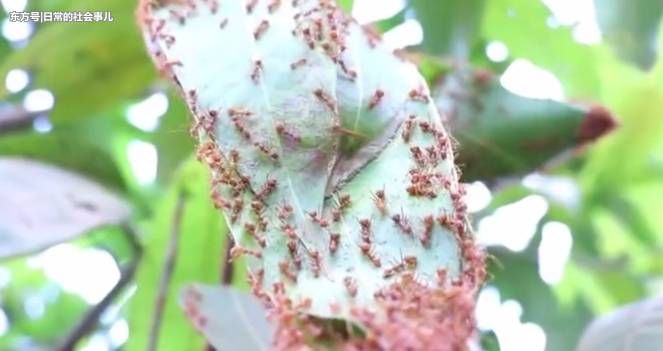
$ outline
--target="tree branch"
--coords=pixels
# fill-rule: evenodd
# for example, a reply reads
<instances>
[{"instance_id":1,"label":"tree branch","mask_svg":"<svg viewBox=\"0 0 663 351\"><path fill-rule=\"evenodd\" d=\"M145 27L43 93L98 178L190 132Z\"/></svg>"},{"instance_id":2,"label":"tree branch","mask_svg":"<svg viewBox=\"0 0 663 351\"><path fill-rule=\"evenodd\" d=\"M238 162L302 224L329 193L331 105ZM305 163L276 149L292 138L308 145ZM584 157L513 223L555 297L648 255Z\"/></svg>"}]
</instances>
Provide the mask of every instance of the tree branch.
<instances>
[{"instance_id":1,"label":"tree branch","mask_svg":"<svg viewBox=\"0 0 663 351\"><path fill-rule=\"evenodd\" d=\"M119 280L107 295L97 304L91 308L73 330L69 334L63 342L54 350L61 351L72 351L81 339L90 333L96 327L101 315L119 295L124 289L133 279L139 262L142 256L142 248L139 243L135 232L129 224L123 224L123 231L132 248L134 256L131 262L124 267L120 269L121 274Z\"/></svg>"},{"instance_id":2,"label":"tree branch","mask_svg":"<svg viewBox=\"0 0 663 351\"><path fill-rule=\"evenodd\" d=\"M147 351L156 351L159 338L159 334L165 306L167 295L175 266L177 255L179 238L186 197L184 192L180 192L178 196L176 207L173 216L169 242L165 258L163 271L159 281L158 293L156 301L150 330Z\"/></svg>"}]
</instances>

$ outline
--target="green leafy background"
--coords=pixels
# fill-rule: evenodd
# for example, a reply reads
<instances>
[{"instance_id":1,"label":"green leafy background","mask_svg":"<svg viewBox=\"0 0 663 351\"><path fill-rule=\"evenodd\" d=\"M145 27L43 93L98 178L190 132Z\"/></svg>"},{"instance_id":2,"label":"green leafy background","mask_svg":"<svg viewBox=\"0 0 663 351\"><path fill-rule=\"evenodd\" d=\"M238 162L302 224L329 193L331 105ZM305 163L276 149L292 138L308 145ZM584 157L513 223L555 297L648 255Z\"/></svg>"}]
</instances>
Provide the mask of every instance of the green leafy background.
<instances>
[{"instance_id":1,"label":"green leafy background","mask_svg":"<svg viewBox=\"0 0 663 351\"><path fill-rule=\"evenodd\" d=\"M546 333L546 350L572 350L586 325L597 316L619 306L663 292L663 103L663 64L662 3L658 1L594 0L597 21L603 37L600 43L585 44L575 41L572 26L550 26L551 10L540 0L409 0L399 12L374 24L379 31L386 31L409 19L417 19L423 27L424 41L408 50L439 96L452 77L468 70L487 72L496 90L465 87L466 99L450 98L450 105L480 119L467 125L450 125L458 137L467 181L483 181L491 190L492 202L475 214L476 225L502 208L535 194L547 199L548 208L525 251L515 252L500 246L491 246L489 286L498 288L502 301L515 300L522 306L521 322L539 324ZM0 36L0 78L13 68L28 70L31 84L22 92L10 93L0 84L0 106L20 105L28 90L47 88L55 97L55 107L47 113L52 129L49 133L37 132L29 122L20 129L0 130L0 156L22 156L78 172L117 192L133 204L134 215L129 224L137 230L128 234L120 228L101 228L69 244L85 250L100 249L111 253L118 265L137 265L136 275L89 335L79 343L80 348L109 336L119 320L128 322L128 338L108 349L145 350L178 201L184 201L174 269L166 296L164 314L157 343L157 350L205 350L206 341L189 324L177 302L180 289L190 282L220 284L227 235L222 216L210 205L207 171L194 159L186 109L174 92L158 79L134 20L135 1L28 0L28 10L87 10L112 11L114 23L38 23L27 43L10 43ZM59 344L91 306L76 293L64 290L26 257L0 262L0 350L43 350ZM499 86L499 77L515 59L524 59L554 74L561 82L567 102L553 102L517 97ZM553 221L569 225L574 244L561 281L549 286L538 274L538 252L543 224ZM595 143L577 146L568 116L592 105L604 105L618 121L618 129ZM156 130L145 132L126 121L127 108L159 90L169 96L169 107ZM158 154L157 177L147 186L138 180L127 155L127 146L137 140L153 144ZM533 171L547 179L564 179L578 188L574 204L563 201L554 192L521 181ZM538 153L520 152L516 142L529 133L559 140ZM505 62L492 62L486 54L486 44L496 41L503 43L510 53ZM37 296L44 308L38 316L30 316L24 306ZM482 343L487 350L501 349L493 333L485 330ZM143 250L139 256L131 249L127 235L135 235ZM243 273L237 268L232 284L246 290ZM464 149L471 151L474 144L487 151L463 158ZM352 9L352 0L338 1L347 10ZM519 118L499 112L506 108ZM0 22L8 15L0 10ZM498 235L509 236L507 229Z\"/></svg>"}]
</instances>

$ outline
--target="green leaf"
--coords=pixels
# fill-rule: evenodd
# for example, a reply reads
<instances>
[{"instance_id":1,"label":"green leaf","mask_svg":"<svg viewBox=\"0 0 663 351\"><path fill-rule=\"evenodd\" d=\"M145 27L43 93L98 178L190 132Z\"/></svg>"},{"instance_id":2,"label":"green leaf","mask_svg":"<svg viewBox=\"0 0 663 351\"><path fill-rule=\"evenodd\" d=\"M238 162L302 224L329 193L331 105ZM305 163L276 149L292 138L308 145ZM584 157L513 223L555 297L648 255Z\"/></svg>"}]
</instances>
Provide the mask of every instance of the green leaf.
<instances>
[{"instance_id":1,"label":"green leaf","mask_svg":"<svg viewBox=\"0 0 663 351\"><path fill-rule=\"evenodd\" d=\"M604 271L597 271L591 272L602 286L603 290L612 297L617 304L627 303L647 295L646 294L646 289L635 273L612 270L606 270Z\"/></svg>"},{"instance_id":2,"label":"green leaf","mask_svg":"<svg viewBox=\"0 0 663 351\"><path fill-rule=\"evenodd\" d=\"M661 198L663 198L663 182L659 177L658 181L654 181L640 186L629 188L625 200L631 207L631 211L638 213L627 220L636 222L631 225L634 231L637 228L644 231L648 236L655 239L654 247L663 244L663 219L659 214L660 207L658 205ZM663 257L660 257L660 261L663 262Z\"/></svg>"},{"instance_id":3,"label":"green leaf","mask_svg":"<svg viewBox=\"0 0 663 351\"><path fill-rule=\"evenodd\" d=\"M354 0L338 0L337 2L338 6L344 10L349 13L352 11Z\"/></svg>"},{"instance_id":4,"label":"green leaf","mask_svg":"<svg viewBox=\"0 0 663 351\"><path fill-rule=\"evenodd\" d=\"M436 90L436 101L439 108L448 118L447 124L460 145L459 160L465 181L494 179L502 176L523 174L541 168L544 164L563 152L595 139L612 129L616 123L607 111L598 108L590 109L555 101L526 98L512 93L503 88L490 72L478 70L461 69L446 77L442 86Z\"/></svg>"},{"instance_id":5,"label":"green leaf","mask_svg":"<svg viewBox=\"0 0 663 351\"><path fill-rule=\"evenodd\" d=\"M578 351L600 350L605 351L663 351L663 298L659 297L638 302L621 308L594 321L584 333L576 349Z\"/></svg>"},{"instance_id":6,"label":"green leaf","mask_svg":"<svg viewBox=\"0 0 663 351\"><path fill-rule=\"evenodd\" d=\"M605 82L602 92L603 99L621 119L618 131L591 150L588 160L579 176L587 209L579 215L590 221L595 228L597 245L603 259L620 263L621 269L637 273L641 278L660 275L663 265L659 250L663 239L660 233L663 228L658 204L663 194L660 160L663 154L663 123L659 117L663 111L658 103L663 97L663 60L650 72L644 72L615 58L598 64ZM663 44L663 40L659 37L659 51Z\"/></svg>"},{"instance_id":7,"label":"green leaf","mask_svg":"<svg viewBox=\"0 0 663 351\"><path fill-rule=\"evenodd\" d=\"M0 139L0 155L7 156L17 156L50 163L57 166L74 171L92 178L116 190L125 189L125 184L122 175L117 168L112 155L104 143L88 141L81 133L86 128L77 128L76 125L69 128L61 128L47 134L41 134L34 132L25 132L3 135Z\"/></svg>"},{"instance_id":8,"label":"green leaf","mask_svg":"<svg viewBox=\"0 0 663 351\"><path fill-rule=\"evenodd\" d=\"M7 56L11 50L9 43L5 38L4 36L0 36L0 57L7 57ZM1 8L0 10L0 23L4 23L6 16L3 10Z\"/></svg>"},{"instance_id":9,"label":"green leaf","mask_svg":"<svg viewBox=\"0 0 663 351\"><path fill-rule=\"evenodd\" d=\"M633 63L643 70L649 70L656 62L657 52L657 36L659 24L663 13L663 2L654 0L633 0L629 1L613 0L594 0L599 25L604 38L621 58Z\"/></svg>"},{"instance_id":10,"label":"green leaf","mask_svg":"<svg viewBox=\"0 0 663 351\"><path fill-rule=\"evenodd\" d=\"M134 21L134 1L93 2L82 0L71 0L60 10L95 11L110 11L114 18L114 22L84 22L50 23L41 25L26 47L13 53L0 64L0 77L4 77L10 69L21 68L29 70L34 76L33 87L38 88L46 88L53 92L56 102L51 118L55 121L87 118L90 114L103 110L120 99L134 96L140 93L153 82L155 75L150 62L142 45L142 40ZM6 98L8 94L3 84L0 88L0 99Z\"/></svg>"},{"instance_id":11,"label":"green leaf","mask_svg":"<svg viewBox=\"0 0 663 351\"><path fill-rule=\"evenodd\" d=\"M380 33L384 33L397 26L401 24L405 21L406 17L407 7L394 15L388 18L375 22L374 25Z\"/></svg>"},{"instance_id":12,"label":"green leaf","mask_svg":"<svg viewBox=\"0 0 663 351\"><path fill-rule=\"evenodd\" d=\"M528 250L522 253L511 253L503 251L494 253L499 265L492 266L490 270L494 275L493 280L489 283L495 285L499 290L503 300L513 299L519 302L523 307L522 323L533 322L541 326L546 331L546 351L567 351L572 349L583 327L591 319L591 313L585 304L578 302L571 306L561 306L553 293L552 289L541 280L537 271L536 250L540 240L535 240Z\"/></svg>"},{"instance_id":13,"label":"green leaf","mask_svg":"<svg viewBox=\"0 0 663 351\"><path fill-rule=\"evenodd\" d=\"M420 72L431 87L437 85L443 77L454 69L451 61L434 56L420 53L408 54L407 59L416 64Z\"/></svg>"},{"instance_id":14,"label":"green leaf","mask_svg":"<svg viewBox=\"0 0 663 351\"><path fill-rule=\"evenodd\" d=\"M271 348L273 330L267 320L267 312L260 301L248 292L241 292L228 287L194 285L186 288L181 299L182 305L193 324L197 326L215 348L220 351L230 350L237 351L265 351Z\"/></svg>"},{"instance_id":15,"label":"green leaf","mask_svg":"<svg viewBox=\"0 0 663 351\"><path fill-rule=\"evenodd\" d=\"M657 240L659 236L657 232L652 228L644 217L642 212L635 206L634 202L623 198L616 194L612 195L607 194L597 206L601 206L601 204L606 207L622 222L625 227L629 228L635 238L639 240L644 244L650 246L656 245Z\"/></svg>"},{"instance_id":16,"label":"green leaf","mask_svg":"<svg viewBox=\"0 0 663 351\"><path fill-rule=\"evenodd\" d=\"M590 215L573 207L570 208L563 204L554 201L548 197L549 209L545 217L545 221L555 221L564 223L571 227L573 235L573 253L594 258L599 258L600 254L596 245L597 231L590 219Z\"/></svg>"},{"instance_id":17,"label":"green leaf","mask_svg":"<svg viewBox=\"0 0 663 351\"><path fill-rule=\"evenodd\" d=\"M663 101L663 60L659 60L657 67L650 72L644 73L633 67L617 60L608 60L597 64L605 82L602 91L602 99L613 113L620 118L620 128L611 136L592 149L588 162L582 171L580 178L587 200L595 202L599 201L602 193L609 194L616 189L622 189L642 183L660 180L663 174L660 163L663 147L663 120L659 117L663 115L663 105L656 102ZM663 48L663 42L658 46Z\"/></svg>"},{"instance_id":18,"label":"green leaf","mask_svg":"<svg viewBox=\"0 0 663 351\"><path fill-rule=\"evenodd\" d=\"M643 274L650 272L657 274L661 271L652 271L656 266L660 267L663 262L659 250L658 245L648 245L632 232L633 228L629 227L619 216L614 213L597 206L589 215L599 234L597 244L603 259L616 261L621 263L621 267L626 267L631 271Z\"/></svg>"},{"instance_id":19,"label":"green leaf","mask_svg":"<svg viewBox=\"0 0 663 351\"><path fill-rule=\"evenodd\" d=\"M174 214L180 194L185 194L174 270L166 296L164 312L156 350L202 350L206 343L203 337L194 330L179 307L177 297L183 286L196 282L212 284L220 282L220 269L224 255L224 240L227 230L220 214L212 205L209 196L209 181L208 170L191 157L180 169L168 193L159 201L154 218L145 227L147 235L144 239L144 254L137 276L137 291L130 303L128 319L133 333L125 350L145 350L148 343L148 336L157 300L159 281L163 271L166 254L174 219Z\"/></svg>"},{"instance_id":20,"label":"green leaf","mask_svg":"<svg viewBox=\"0 0 663 351\"><path fill-rule=\"evenodd\" d=\"M500 351L499 344L497 337L495 333L491 331L487 331L489 332L482 332L480 337L481 343L481 350L488 351Z\"/></svg>"},{"instance_id":21,"label":"green leaf","mask_svg":"<svg viewBox=\"0 0 663 351\"><path fill-rule=\"evenodd\" d=\"M159 153L158 172L158 181L165 184L171 180L177 168L191 153L194 148L194 141L189 132L189 128L192 122L189 112L184 104L179 97L175 97L174 94L169 94L169 105L168 112L161 119L160 127L149 138L150 141L155 144Z\"/></svg>"},{"instance_id":22,"label":"green leaf","mask_svg":"<svg viewBox=\"0 0 663 351\"><path fill-rule=\"evenodd\" d=\"M202 0L174 9L188 14L191 6L200 6L202 10L191 14L183 24L172 16L171 8L145 6L145 14L141 19L151 51L158 62L181 62L167 70L171 79L185 93L190 110L195 111L197 134L206 147L200 154L216 172L216 202L232 221L232 234L241 247L234 251L255 250L256 264L265 268L263 286L270 290L274 283L290 280L288 269L296 276L297 284L285 284L286 293L296 302L311 297L311 308L306 312L322 317L348 317L350 306L371 306L376 290L392 282L393 274L383 272L383 265L412 255L418 262L413 271L432 282L439 267L447 268L450 277L458 276L462 265L457 243L449 232L459 227L435 225L433 217L452 212L458 203L441 194L453 192L457 179L448 142L423 80L414 67L401 59L339 11L314 1L285 4L271 13L264 2L248 9L242 2L230 2L214 11ZM425 172L437 172L451 185L431 184L432 189L424 197L413 183L413 173L407 165L427 163ZM375 227L374 256L351 242L367 242L367 230L359 227ZM384 201L391 203L389 216L384 208L378 216L373 193L385 188ZM352 196L352 209L338 210L337 199L343 193ZM357 295L348 293L343 281L357 280ZM285 206L293 210L286 223L277 209ZM414 231L429 233L432 240L415 238ZM345 212L332 222L334 211ZM319 215L328 224L314 222ZM412 218L411 224L403 224L405 217ZM310 253L299 258L299 250ZM329 309L337 303L342 309ZM392 171L390 178L380 176ZM336 47L341 41L348 46ZM348 244L336 245L341 239ZM411 235L400 235L401 229Z\"/></svg>"},{"instance_id":23,"label":"green leaf","mask_svg":"<svg viewBox=\"0 0 663 351\"><path fill-rule=\"evenodd\" d=\"M439 55L448 55L461 58L467 58L473 44L480 32L480 26L484 10L485 0L412 0L411 4L424 31L424 40L422 47L428 53Z\"/></svg>"},{"instance_id":24,"label":"green leaf","mask_svg":"<svg viewBox=\"0 0 663 351\"><path fill-rule=\"evenodd\" d=\"M53 11L76 10L81 10L81 8L77 6L81 4L79 0L30 0L27 4L27 11Z\"/></svg>"},{"instance_id":25,"label":"green leaf","mask_svg":"<svg viewBox=\"0 0 663 351\"><path fill-rule=\"evenodd\" d=\"M38 350L40 345L46 349L50 349L45 345L57 345L66 333L73 328L89 306L81 297L76 294L65 291L56 283L49 281L43 270L38 268L32 267L27 259L17 259L2 265L12 274L10 284L0 291L1 305L9 320L9 329L7 334L0 335L0 350ZM28 299L33 299L44 304L43 314L37 318L31 317L25 307ZM30 341L34 347L28 347L25 341Z\"/></svg>"},{"instance_id":26,"label":"green leaf","mask_svg":"<svg viewBox=\"0 0 663 351\"><path fill-rule=\"evenodd\" d=\"M603 57L600 49L575 42L568 27L552 28L546 23L551 14L542 1L522 0L491 0L486 3L485 18L482 25L482 36L488 40L496 40L505 43L512 57L528 59L535 64L551 71L560 79L566 92L571 96L596 97L602 88L596 64Z\"/></svg>"},{"instance_id":27,"label":"green leaf","mask_svg":"<svg viewBox=\"0 0 663 351\"><path fill-rule=\"evenodd\" d=\"M488 206L475 214L472 217L474 223L478 224L481 219L494 213L498 208L518 201L532 194L533 192L521 185L511 185L500 189L492 194L493 198Z\"/></svg>"},{"instance_id":28,"label":"green leaf","mask_svg":"<svg viewBox=\"0 0 663 351\"><path fill-rule=\"evenodd\" d=\"M70 240L95 228L111 224L118 224L127 220L131 214L130 205L95 183L70 172L48 165L15 158L0 158L0 236L0 258L33 252L64 241Z\"/></svg>"}]
</instances>

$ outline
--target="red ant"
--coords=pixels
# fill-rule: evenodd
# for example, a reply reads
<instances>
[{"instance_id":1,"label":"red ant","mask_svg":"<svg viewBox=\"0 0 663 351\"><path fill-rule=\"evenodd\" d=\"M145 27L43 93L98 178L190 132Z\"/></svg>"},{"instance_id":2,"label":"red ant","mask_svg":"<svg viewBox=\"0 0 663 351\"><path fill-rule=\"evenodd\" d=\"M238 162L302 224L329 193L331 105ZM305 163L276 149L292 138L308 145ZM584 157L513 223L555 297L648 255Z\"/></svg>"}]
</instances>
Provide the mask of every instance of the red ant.
<instances>
[{"instance_id":1,"label":"red ant","mask_svg":"<svg viewBox=\"0 0 663 351\"><path fill-rule=\"evenodd\" d=\"M219 27L221 28L219 29L224 29L227 25L229 21L229 19L228 18L224 18L220 23Z\"/></svg>"},{"instance_id":2,"label":"red ant","mask_svg":"<svg viewBox=\"0 0 663 351\"><path fill-rule=\"evenodd\" d=\"M275 151L270 150L267 146L261 143L255 141L254 146L257 148L264 154L271 158L274 161L278 161L279 157L279 154Z\"/></svg>"},{"instance_id":3,"label":"red ant","mask_svg":"<svg viewBox=\"0 0 663 351\"><path fill-rule=\"evenodd\" d=\"M169 12L171 16L171 18L173 18L178 21L181 25L184 25L186 20L186 16L176 11L171 9Z\"/></svg>"},{"instance_id":4,"label":"red ant","mask_svg":"<svg viewBox=\"0 0 663 351\"><path fill-rule=\"evenodd\" d=\"M386 214L386 197L385 192L384 190L380 190L373 194L373 200L375 205L381 214Z\"/></svg>"},{"instance_id":5,"label":"red ant","mask_svg":"<svg viewBox=\"0 0 663 351\"><path fill-rule=\"evenodd\" d=\"M357 284L355 279L351 277L347 276L349 277L345 277L343 281L346 288L346 289L351 297L355 297L357 294Z\"/></svg>"},{"instance_id":6,"label":"red ant","mask_svg":"<svg viewBox=\"0 0 663 351\"><path fill-rule=\"evenodd\" d=\"M262 259L262 254L258 251L252 250L238 246L234 246L231 250L230 255L233 260L241 256L246 255L250 255L260 259L261 257Z\"/></svg>"},{"instance_id":7,"label":"red ant","mask_svg":"<svg viewBox=\"0 0 663 351\"><path fill-rule=\"evenodd\" d=\"M331 97L321 89L318 89L314 91L314 95L330 110L334 112L336 111L336 103L333 99L332 97Z\"/></svg>"},{"instance_id":8,"label":"red ant","mask_svg":"<svg viewBox=\"0 0 663 351\"><path fill-rule=\"evenodd\" d=\"M348 195L347 194L339 197L339 208L342 210L348 209L351 206L352 202L350 195Z\"/></svg>"},{"instance_id":9,"label":"red ant","mask_svg":"<svg viewBox=\"0 0 663 351\"><path fill-rule=\"evenodd\" d=\"M288 219L292 214L293 210L292 206L291 206L287 204L284 204L278 208L278 218L283 221Z\"/></svg>"},{"instance_id":10,"label":"red ant","mask_svg":"<svg viewBox=\"0 0 663 351\"><path fill-rule=\"evenodd\" d=\"M309 253L309 255L312 261L312 271L314 275L314 277L318 278L320 274L321 266L321 255L319 251L315 250Z\"/></svg>"},{"instance_id":11,"label":"red ant","mask_svg":"<svg viewBox=\"0 0 663 351\"><path fill-rule=\"evenodd\" d=\"M244 118L249 117L253 115L253 113L243 108L230 108L228 111L229 116L234 119L240 118Z\"/></svg>"},{"instance_id":12,"label":"red ant","mask_svg":"<svg viewBox=\"0 0 663 351\"><path fill-rule=\"evenodd\" d=\"M265 237L259 234L258 235L257 229L255 225L250 223L246 223L244 227L245 229L251 237L253 237L256 242L263 248L267 247L266 246L266 241Z\"/></svg>"},{"instance_id":13,"label":"red ant","mask_svg":"<svg viewBox=\"0 0 663 351\"><path fill-rule=\"evenodd\" d=\"M438 284L441 287L445 286L447 282L448 278L448 272L446 268L441 268L437 269L436 273Z\"/></svg>"},{"instance_id":14,"label":"red ant","mask_svg":"<svg viewBox=\"0 0 663 351\"><path fill-rule=\"evenodd\" d=\"M239 197L235 197L232 207L231 218L231 223L235 223L239 217L243 208L244 204L243 200Z\"/></svg>"},{"instance_id":15,"label":"red ant","mask_svg":"<svg viewBox=\"0 0 663 351\"><path fill-rule=\"evenodd\" d=\"M412 237L413 233L412 227L409 224L407 218L403 215L397 214L392 217L392 219L396 226L398 226L401 231L406 234Z\"/></svg>"},{"instance_id":16,"label":"red ant","mask_svg":"<svg viewBox=\"0 0 663 351\"><path fill-rule=\"evenodd\" d=\"M414 101L418 101L422 102L427 103L429 102L429 98L425 93L422 87L419 87L419 88L411 90L409 94L410 99Z\"/></svg>"},{"instance_id":17,"label":"red ant","mask_svg":"<svg viewBox=\"0 0 663 351\"><path fill-rule=\"evenodd\" d=\"M269 28L269 23L267 20L263 20L259 25L254 32L254 36L255 40L259 40Z\"/></svg>"},{"instance_id":18,"label":"red ant","mask_svg":"<svg viewBox=\"0 0 663 351\"><path fill-rule=\"evenodd\" d=\"M369 102L369 107L368 105L369 110L371 110L377 106L382 100L385 94L383 90L379 89L377 89Z\"/></svg>"},{"instance_id":19,"label":"red ant","mask_svg":"<svg viewBox=\"0 0 663 351\"><path fill-rule=\"evenodd\" d=\"M406 270L412 270L416 268L418 261L415 256L407 256L402 260L398 263L385 271L383 277L385 278L389 278Z\"/></svg>"},{"instance_id":20,"label":"red ant","mask_svg":"<svg viewBox=\"0 0 663 351\"><path fill-rule=\"evenodd\" d=\"M279 8L281 4L281 0L272 0L272 1L268 6L268 10L270 14L275 12Z\"/></svg>"},{"instance_id":21,"label":"red ant","mask_svg":"<svg viewBox=\"0 0 663 351\"><path fill-rule=\"evenodd\" d=\"M379 257L378 257L370 243L366 242L364 242L360 244L360 248L362 252L373 264L376 268L380 268L381 266L381 262Z\"/></svg>"},{"instance_id":22,"label":"red ant","mask_svg":"<svg viewBox=\"0 0 663 351\"><path fill-rule=\"evenodd\" d=\"M339 222L341 218L342 214L342 211L340 210L341 209L335 208L331 210L332 216L332 220L335 222Z\"/></svg>"},{"instance_id":23,"label":"red ant","mask_svg":"<svg viewBox=\"0 0 663 351\"><path fill-rule=\"evenodd\" d=\"M250 14L252 13L254 9L258 2L258 0L249 0L247 3L246 7L246 11Z\"/></svg>"},{"instance_id":24,"label":"red ant","mask_svg":"<svg viewBox=\"0 0 663 351\"><path fill-rule=\"evenodd\" d=\"M290 280L295 283L297 282L297 276L292 270L288 261L283 261L279 263L279 267L280 271L284 276Z\"/></svg>"},{"instance_id":25,"label":"red ant","mask_svg":"<svg viewBox=\"0 0 663 351\"><path fill-rule=\"evenodd\" d=\"M291 63L290 67L291 67L292 70L294 70L305 65L307 63L307 59L305 58L303 58L295 62Z\"/></svg>"},{"instance_id":26,"label":"red ant","mask_svg":"<svg viewBox=\"0 0 663 351\"><path fill-rule=\"evenodd\" d=\"M335 254L338 249L340 242L341 235L339 233L335 233L330 235L330 240L329 247L331 254Z\"/></svg>"},{"instance_id":27,"label":"red ant","mask_svg":"<svg viewBox=\"0 0 663 351\"><path fill-rule=\"evenodd\" d=\"M256 195L257 198L262 200L274 192L278 185L278 183L276 179L269 179L258 192Z\"/></svg>"},{"instance_id":28,"label":"red ant","mask_svg":"<svg viewBox=\"0 0 663 351\"><path fill-rule=\"evenodd\" d=\"M361 230L361 237L363 242L366 243L371 243L371 237L370 239L371 231L371 223L369 219L363 219L358 222L360 222Z\"/></svg>"},{"instance_id":29,"label":"red ant","mask_svg":"<svg viewBox=\"0 0 663 351\"><path fill-rule=\"evenodd\" d=\"M411 115L405 123L402 134L403 140L407 143L408 143L411 137L414 124L416 116L412 115Z\"/></svg>"},{"instance_id":30,"label":"red ant","mask_svg":"<svg viewBox=\"0 0 663 351\"><path fill-rule=\"evenodd\" d=\"M424 217L424 232L420 240L421 240L422 245L427 246L429 246L432 238L434 222L434 219L432 215L431 215Z\"/></svg>"},{"instance_id":31,"label":"red ant","mask_svg":"<svg viewBox=\"0 0 663 351\"><path fill-rule=\"evenodd\" d=\"M297 241L296 237L289 237L288 241L287 242L287 246L296 268L299 269L301 268L301 259L298 254L297 245Z\"/></svg>"},{"instance_id":32,"label":"red ant","mask_svg":"<svg viewBox=\"0 0 663 351\"><path fill-rule=\"evenodd\" d=\"M260 78L260 73L262 72L263 68L263 64L261 60L256 60L254 63L254 67L251 76L252 81L257 84Z\"/></svg>"}]
</instances>

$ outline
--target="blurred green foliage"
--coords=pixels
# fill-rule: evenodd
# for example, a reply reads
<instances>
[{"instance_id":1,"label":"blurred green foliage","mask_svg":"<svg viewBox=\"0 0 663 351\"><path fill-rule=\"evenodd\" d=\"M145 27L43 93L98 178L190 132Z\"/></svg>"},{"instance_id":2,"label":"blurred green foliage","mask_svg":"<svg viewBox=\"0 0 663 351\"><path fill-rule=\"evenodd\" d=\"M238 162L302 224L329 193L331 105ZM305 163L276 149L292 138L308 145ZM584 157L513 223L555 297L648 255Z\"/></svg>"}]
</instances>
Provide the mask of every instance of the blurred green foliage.
<instances>
[{"instance_id":1,"label":"blurred green foliage","mask_svg":"<svg viewBox=\"0 0 663 351\"><path fill-rule=\"evenodd\" d=\"M168 246L172 231L176 231L178 236L178 244L173 274L168 290L163 324L160 333L162 337L157 345L157 349L190 350L201 350L205 345L204 340L200 338L187 319L177 302L180 291L184 285L199 282L211 283L218 282L221 276L221 264L224 258L224 249L227 229L209 200L209 177L206 168L194 159L184 163L176 175L170 188L166 192L155 209L154 217L146 224L146 231L165 234L146 237L145 249L136 280L137 290L130 304L130 326L134 333L125 350L147 350L150 324L158 294L158 289ZM174 226L174 213L180 201L182 213L178 229ZM196 255L196 259L191 259L192 254Z\"/></svg>"},{"instance_id":2,"label":"blurred green foliage","mask_svg":"<svg viewBox=\"0 0 663 351\"><path fill-rule=\"evenodd\" d=\"M572 148L573 157L547 165L548 156L527 162L517 148L508 149L508 159L527 163L526 170L536 169L547 176L566 178L578 186L580 196L576 204L566 203L548 190L523 185L520 173L497 179L491 170L467 171L475 179L490 180L492 203L474 217L477 223L503 206L535 194L543 196L550 205L532 241L524 252L513 252L501 247L491 248L490 284L499 288L503 300L514 299L524 306L521 321L539 323L547 333L547 351L572 350L585 325L595 316L619 306L663 291L663 203L663 60L659 54L663 47L661 22L662 2L645 0L633 1L595 0L603 42L589 45L575 42L570 26L550 26L551 11L539 0L443 1L413 0L398 14L375 25L384 32L414 15L421 23L425 34L423 43L410 51L417 52L418 62L431 83L443 80L459 68L470 66L499 76L514 59L525 59L553 73L560 80L569 101L605 105L619 121L619 129L590 147ZM79 172L122 194L136 210L132 221L144 250L133 287L126 287L130 302L116 301L122 318L129 320L130 336L125 350L145 350L178 199L182 195L185 202L173 275L168 288L158 350L204 349L205 341L190 326L177 304L177 294L186 282L220 283L226 236L223 220L208 200L208 172L193 158L193 143L188 135L188 117L184 105L169 89L169 109L154 132L141 131L126 121L126 108L152 92L163 91L134 21L134 1L31 0L28 8L38 10L111 10L116 22L87 24L75 23L39 24L27 45L19 49L0 37L0 78L13 68L29 70L32 80L28 89L47 88L55 97L55 107L48 114L53 130L43 134L29 128L9 132L0 130L0 156L23 156ZM42 349L63 339L89 307L78 295L66 292L22 258L3 263L0 267L10 273L10 283L0 286L0 306L9 321L7 333L0 333L0 350ZM537 251L543 225L552 220L569 225L575 242L562 281L550 287L538 275ZM127 156L127 147L133 139L153 143L159 156L156 181L146 185L138 180ZM119 229L100 229L73 244L107 250L122 264L137 260ZM556 103L539 102L526 117L551 120L548 129L559 134ZM26 315L24 302L35 294L52 297L45 306L45 313L35 320ZM493 62L486 56L485 46L492 41L503 42L510 52L506 63ZM3 84L0 88L0 103L18 104L26 92L9 94ZM519 138L529 129L521 125L502 130L507 141ZM511 95L494 93L495 105L503 104ZM528 99L509 101L527 112ZM238 269L234 282L243 289L247 286ZM472 98L487 99L483 91L471 91ZM484 344L495 350L495 340L486 337ZM340 1L346 10L352 8L352 1ZM0 21L7 16L0 10Z\"/></svg>"}]
</instances>

